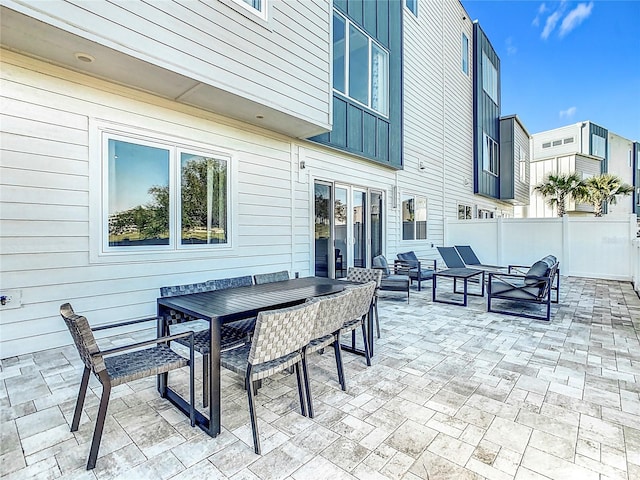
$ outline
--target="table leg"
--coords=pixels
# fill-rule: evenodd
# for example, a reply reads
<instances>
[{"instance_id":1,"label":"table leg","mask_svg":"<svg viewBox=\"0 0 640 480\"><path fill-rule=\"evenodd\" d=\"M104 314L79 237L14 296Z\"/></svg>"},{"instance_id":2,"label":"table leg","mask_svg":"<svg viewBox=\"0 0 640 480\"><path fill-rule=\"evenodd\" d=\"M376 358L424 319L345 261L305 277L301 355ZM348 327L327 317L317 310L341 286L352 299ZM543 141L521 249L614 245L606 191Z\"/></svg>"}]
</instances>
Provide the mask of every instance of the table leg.
<instances>
[{"instance_id":1,"label":"table leg","mask_svg":"<svg viewBox=\"0 0 640 480\"><path fill-rule=\"evenodd\" d=\"M162 309L159 305L157 308L157 334L158 338L166 335L167 326L166 327L162 313ZM160 395L163 399L166 395L166 390L168 379L168 372L162 373L164 374L157 375L157 388Z\"/></svg>"},{"instance_id":2,"label":"table leg","mask_svg":"<svg viewBox=\"0 0 640 480\"><path fill-rule=\"evenodd\" d=\"M468 284L468 280L469 279L465 278L463 280L463 306L467 307L467 302Z\"/></svg>"},{"instance_id":3,"label":"table leg","mask_svg":"<svg viewBox=\"0 0 640 480\"><path fill-rule=\"evenodd\" d=\"M432 302L435 302L436 300L436 289L437 275L434 274L432 278Z\"/></svg>"},{"instance_id":4,"label":"table leg","mask_svg":"<svg viewBox=\"0 0 640 480\"><path fill-rule=\"evenodd\" d=\"M209 384L209 434L214 437L221 433L221 404L220 373L220 342L221 330L219 321L210 320L211 350L209 357L209 373L210 377Z\"/></svg>"}]
</instances>

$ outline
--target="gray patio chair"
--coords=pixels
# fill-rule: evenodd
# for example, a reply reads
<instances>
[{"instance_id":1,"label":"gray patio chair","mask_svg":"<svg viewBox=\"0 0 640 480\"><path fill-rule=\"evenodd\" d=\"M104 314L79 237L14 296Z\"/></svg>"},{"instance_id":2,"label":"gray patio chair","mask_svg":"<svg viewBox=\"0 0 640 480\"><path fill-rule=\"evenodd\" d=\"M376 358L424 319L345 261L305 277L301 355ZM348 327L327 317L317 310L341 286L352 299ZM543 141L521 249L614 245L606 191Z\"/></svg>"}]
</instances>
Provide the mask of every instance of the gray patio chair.
<instances>
[{"instance_id":1,"label":"gray patio chair","mask_svg":"<svg viewBox=\"0 0 640 480\"><path fill-rule=\"evenodd\" d=\"M264 274L254 274L254 281L257 286L263 284L276 282L289 280L289 274L287 270L281 271L268 273Z\"/></svg>"},{"instance_id":2,"label":"gray patio chair","mask_svg":"<svg viewBox=\"0 0 640 480\"><path fill-rule=\"evenodd\" d=\"M339 293L315 298L310 301L319 305L318 311L316 316L311 340L305 347L302 361L306 392L309 417L313 418L314 414L307 362L308 356L312 353L319 351L332 344L334 350L338 379L342 389L346 389L341 353L340 340L340 331L347 317L351 307L349 302L352 295L351 289Z\"/></svg>"},{"instance_id":3,"label":"gray patio chair","mask_svg":"<svg viewBox=\"0 0 640 480\"><path fill-rule=\"evenodd\" d=\"M258 315L254 334L251 344L237 349L221 352L221 365L243 376L247 392L252 429L255 454L261 454L256 412L254 401L255 382L271 376L293 366L297 374L298 390L302 414L306 416L306 409L303 388L304 380L302 376L302 350L310 341L318 308L318 303L308 302L304 304L286 308L260 312Z\"/></svg>"},{"instance_id":4,"label":"gray patio chair","mask_svg":"<svg viewBox=\"0 0 640 480\"><path fill-rule=\"evenodd\" d=\"M408 252L400 253L397 254L396 267L395 269L398 274L405 274L409 276L411 280L411 284L415 280L418 284L418 290L421 291L421 281L432 280L437 264L435 259L419 259L413 251Z\"/></svg>"},{"instance_id":5,"label":"gray patio chair","mask_svg":"<svg viewBox=\"0 0 640 480\"><path fill-rule=\"evenodd\" d=\"M546 264L550 268L556 265L554 272L553 278L551 278L551 293L555 292L555 299L551 296L551 303L559 303L560 273L560 267L557 258L553 255L548 255L539 260ZM516 265L510 264L508 267L508 273L522 274L526 275L531 266L527 265Z\"/></svg>"},{"instance_id":6,"label":"gray patio chair","mask_svg":"<svg viewBox=\"0 0 640 480\"><path fill-rule=\"evenodd\" d=\"M447 268L466 268L466 265L462 258L459 254L455 247L436 247L445 264Z\"/></svg>"},{"instance_id":7,"label":"gray patio chair","mask_svg":"<svg viewBox=\"0 0 640 480\"><path fill-rule=\"evenodd\" d=\"M380 338L380 332L377 300L378 296L377 293L381 286L383 273L380 269L370 269L359 267L348 267L346 280L348 281L360 283L366 283L372 281L376 281L376 288L372 303L372 307L375 319L377 333L377 337ZM353 342L355 345L355 340Z\"/></svg>"},{"instance_id":8,"label":"gray patio chair","mask_svg":"<svg viewBox=\"0 0 640 480\"><path fill-rule=\"evenodd\" d=\"M203 406L207 408L209 399L209 357L211 349L210 332L210 328L203 329L205 330L194 331L194 345L195 351L202 355L203 375ZM211 282L201 282L199 283L161 287L160 290L161 297L170 297L210 291L217 289ZM240 347L248 342L247 334L240 329L236 329L226 324L221 326L220 341L220 347L221 351ZM171 308L163 320L170 331L176 329L176 325L192 321L199 319L184 314ZM175 341L186 346L186 340L181 338ZM188 325L181 325L181 327L188 328Z\"/></svg>"},{"instance_id":9,"label":"gray patio chair","mask_svg":"<svg viewBox=\"0 0 640 480\"><path fill-rule=\"evenodd\" d=\"M102 330L156 320L155 318L149 318L124 322L91 328L86 318L76 314L69 302L60 306L60 313L70 332L84 365L84 369L70 431L75 432L78 428L91 372L95 375L102 385L102 394L97 414L95 427L86 470L94 469L96 463L112 387L135 380L190 366L190 402L189 406L191 427L195 425L194 393L194 332L186 332L121 346L105 350L100 349L92 332ZM167 343L172 340L185 340L189 345L189 359L185 358L172 350Z\"/></svg>"},{"instance_id":10,"label":"gray patio chair","mask_svg":"<svg viewBox=\"0 0 640 480\"><path fill-rule=\"evenodd\" d=\"M507 267L487 264L482 264L479 259L476 255L471 246L467 245L456 245L454 248L456 249L466 265L471 268L476 268L486 270L494 270L498 271L507 269Z\"/></svg>"},{"instance_id":11,"label":"gray patio chair","mask_svg":"<svg viewBox=\"0 0 640 480\"><path fill-rule=\"evenodd\" d=\"M392 271L386 259L383 255L378 255L372 259L372 268L382 270L382 277L379 290L384 291L399 291L406 292L407 296L407 302L409 303L410 288L411 278L407 275L403 275L395 273L395 265Z\"/></svg>"},{"instance_id":12,"label":"gray patio chair","mask_svg":"<svg viewBox=\"0 0 640 480\"><path fill-rule=\"evenodd\" d=\"M341 334L352 333L352 340L355 345L355 330L360 327L362 331L364 350L367 366L371 366L371 358L369 344L366 331L365 320L370 313L375 291L377 287L375 280L367 283L359 285L349 285L345 288L352 291L352 296L350 300L351 309L348 312L348 319L343 325L341 329ZM345 382L344 388L347 387Z\"/></svg>"}]
</instances>

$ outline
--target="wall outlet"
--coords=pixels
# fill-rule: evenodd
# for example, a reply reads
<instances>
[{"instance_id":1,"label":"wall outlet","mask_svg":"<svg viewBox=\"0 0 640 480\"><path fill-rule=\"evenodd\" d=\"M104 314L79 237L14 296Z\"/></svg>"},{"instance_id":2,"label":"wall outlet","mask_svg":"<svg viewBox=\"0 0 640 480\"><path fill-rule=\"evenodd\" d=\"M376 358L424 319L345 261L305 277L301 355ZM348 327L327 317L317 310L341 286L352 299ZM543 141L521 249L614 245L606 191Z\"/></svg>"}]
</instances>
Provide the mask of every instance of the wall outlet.
<instances>
[{"instance_id":1,"label":"wall outlet","mask_svg":"<svg viewBox=\"0 0 640 480\"><path fill-rule=\"evenodd\" d=\"M0 310L4 310L18 308L22 306L21 299L21 289L10 289L8 290L0 290Z\"/></svg>"}]
</instances>

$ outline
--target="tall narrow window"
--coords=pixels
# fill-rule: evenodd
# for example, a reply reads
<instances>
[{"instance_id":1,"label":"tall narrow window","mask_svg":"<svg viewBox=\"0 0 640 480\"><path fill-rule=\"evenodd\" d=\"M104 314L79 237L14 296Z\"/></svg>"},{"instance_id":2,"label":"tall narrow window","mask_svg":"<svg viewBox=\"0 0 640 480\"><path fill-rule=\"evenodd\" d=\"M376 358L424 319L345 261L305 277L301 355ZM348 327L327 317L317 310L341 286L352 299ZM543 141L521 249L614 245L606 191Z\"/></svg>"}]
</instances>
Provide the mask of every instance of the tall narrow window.
<instances>
[{"instance_id":1,"label":"tall narrow window","mask_svg":"<svg viewBox=\"0 0 640 480\"><path fill-rule=\"evenodd\" d=\"M410 10L416 17L418 13L417 11L418 5L418 0L405 0L405 5L409 11Z\"/></svg>"},{"instance_id":2,"label":"tall narrow window","mask_svg":"<svg viewBox=\"0 0 640 480\"><path fill-rule=\"evenodd\" d=\"M338 12L334 12L333 29L333 84L334 90L347 96L359 103L383 115L388 115L389 105L389 53L370 37Z\"/></svg>"},{"instance_id":3,"label":"tall narrow window","mask_svg":"<svg viewBox=\"0 0 640 480\"><path fill-rule=\"evenodd\" d=\"M214 244L227 243L227 161L196 154L181 152L181 241L182 245L193 244Z\"/></svg>"},{"instance_id":4,"label":"tall narrow window","mask_svg":"<svg viewBox=\"0 0 640 480\"><path fill-rule=\"evenodd\" d=\"M469 44L468 37L462 32L461 53L461 57L462 63L461 67L464 74L468 75L469 71Z\"/></svg>"},{"instance_id":5,"label":"tall narrow window","mask_svg":"<svg viewBox=\"0 0 640 480\"><path fill-rule=\"evenodd\" d=\"M606 142L605 138L595 134L592 134L591 139L592 143L591 150L592 155L604 158L606 155Z\"/></svg>"},{"instance_id":6,"label":"tall narrow window","mask_svg":"<svg viewBox=\"0 0 640 480\"><path fill-rule=\"evenodd\" d=\"M402 198L402 206L403 240L419 240L427 238L427 200L425 196L408 195L404 194Z\"/></svg>"},{"instance_id":7,"label":"tall narrow window","mask_svg":"<svg viewBox=\"0 0 640 480\"><path fill-rule=\"evenodd\" d=\"M525 152L523 148L520 146L518 147L519 155L519 179L521 183L526 183L526 176L527 172L526 165L527 165Z\"/></svg>"},{"instance_id":8,"label":"tall narrow window","mask_svg":"<svg viewBox=\"0 0 640 480\"><path fill-rule=\"evenodd\" d=\"M497 142L485 133L484 135L483 150L483 170L484 170L493 174L496 175L498 174L498 161L499 155Z\"/></svg>"},{"instance_id":9,"label":"tall narrow window","mask_svg":"<svg viewBox=\"0 0 640 480\"><path fill-rule=\"evenodd\" d=\"M338 15L333 15L333 88L342 93L346 93L345 84L346 86L346 71L345 67L346 61L346 40L345 19Z\"/></svg>"},{"instance_id":10,"label":"tall narrow window","mask_svg":"<svg viewBox=\"0 0 640 480\"><path fill-rule=\"evenodd\" d=\"M498 104L498 83L497 70L484 51L482 54L483 85L483 89L496 104Z\"/></svg>"}]
</instances>

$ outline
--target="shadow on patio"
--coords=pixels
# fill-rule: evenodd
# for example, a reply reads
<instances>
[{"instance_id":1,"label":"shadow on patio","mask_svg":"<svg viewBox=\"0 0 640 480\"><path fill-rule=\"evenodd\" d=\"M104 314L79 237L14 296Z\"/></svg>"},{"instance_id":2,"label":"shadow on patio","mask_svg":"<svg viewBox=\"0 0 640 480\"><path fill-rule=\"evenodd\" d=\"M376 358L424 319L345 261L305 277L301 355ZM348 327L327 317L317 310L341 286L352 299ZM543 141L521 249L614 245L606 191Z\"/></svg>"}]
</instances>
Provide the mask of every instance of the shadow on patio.
<instances>
[{"instance_id":1,"label":"shadow on patio","mask_svg":"<svg viewBox=\"0 0 640 480\"><path fill-rule=\"evenodd\" d=\"M75 347L58 348L1 361L1 438L0 467L3 478L129 478L338 479L414 478L565 479L640 479L640 301L629 283L563 276L559 305L553 305L551 323L486 312L486 298L471 297L468 308L431 303L431 289L412 290L409 305L401 294L383 292L379 307L383 338L377 340L373 366L368 368L361 357L344 354L348 390L343 393L338 385L332 352L313 356L310 362L316 417L310 420L298 414L295 376L281 376L266 381L257 398L263 456L254 455L245 393L237 375L223 371L222 433L216 440L189 426L188 419L159 397L152 377L114 388L97 465L93 472L85 469L101 386L92 378L79 431L73 434L69 430L82 369ZM173 376L173 381L186 383L186 374ZM117 336L112 342L132 339Z\"/></svg>"}]
</instances>

